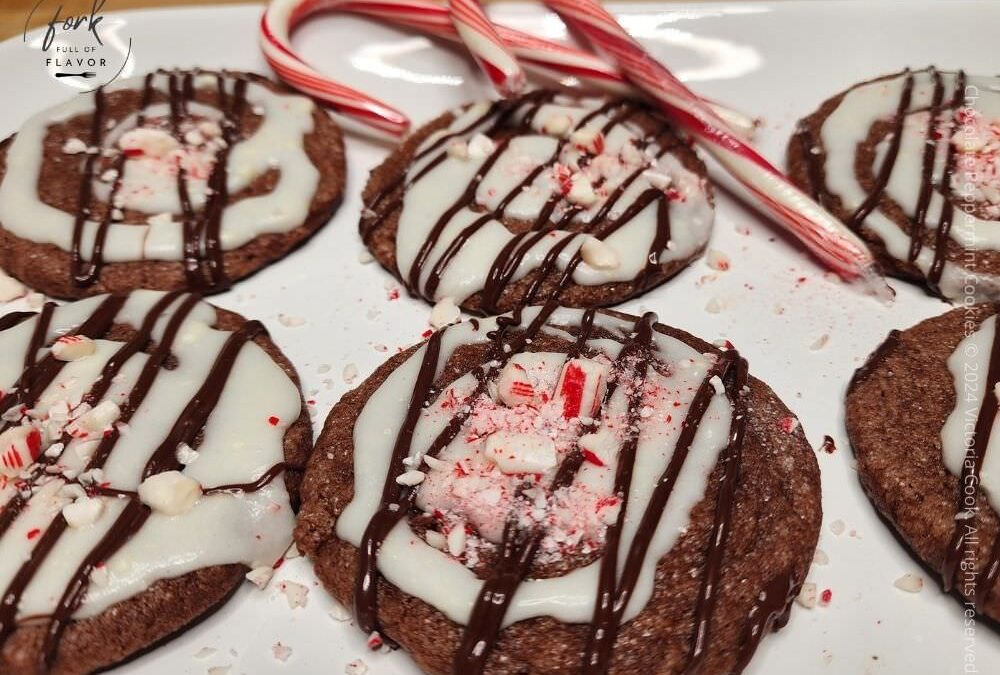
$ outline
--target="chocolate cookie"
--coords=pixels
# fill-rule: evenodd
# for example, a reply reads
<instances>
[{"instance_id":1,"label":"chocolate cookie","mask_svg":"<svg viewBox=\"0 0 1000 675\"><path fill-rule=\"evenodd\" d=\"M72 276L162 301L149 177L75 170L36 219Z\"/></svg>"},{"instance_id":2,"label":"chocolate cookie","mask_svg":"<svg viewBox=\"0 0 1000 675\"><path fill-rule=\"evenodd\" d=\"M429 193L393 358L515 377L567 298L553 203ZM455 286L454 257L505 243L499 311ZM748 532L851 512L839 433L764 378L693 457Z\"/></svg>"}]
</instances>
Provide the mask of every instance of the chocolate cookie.
<instances>
[{"instance_id":1,"label":"chocolate cookie","mask_svg":"<svg viewBox=\"0 0 1000 675\"><path fill-rule=\"evenodd\" d=\"M903 279L924 283L930 292L951 300L973 295L980 300L1000 300L1000 238L991 235L1000 219L1000 87L1000 78L942 71L932 67L918 71L908 70L858 84L826 101L816 112L800 121L787 149L791 178L866 240L887 272Z\"/></svg>"},{"instance_id":2,"label":"chocolate cookie","mask_svg":"<svg viewBox=\"0 0 1000 675\"><path fill-rule=\"evenodd\" d=\"M311 447L311 430L293 367L272 342L261 324L213 307L190 294L137 291L127 295L104 295L61 306L47 303L39 313L13 313L0 318L0 596L0 672L11 675L92 673L122 661L174 635L220 605L238 587L249 568L267 572L290 544L301 475Z\"/></svg>"},{"instance_id":3,"label":"chocolate cookie","mask_svg":"<svg viewBox=\"0 0 1000 675\"><path fill-rule=\"evenodd\" d=\"M1000 447L1000 434L994 432L997 421L997 384L1000 380L1000 344L995 331L997 307L991 305L978 305L954 310L903 331L893 331L855 375L847 393L847 430L858 461L859 478L875 505L924 564L941 573L944 589L953 590L981 613L1000 620L1000 598L996 586L1000 549L1000 502Z\"/></svg>"},{"instance_id":4,"label":"chocolate cookie","mask_svg":"<svg viewBox=\"0 0 1000 675\"><path fill-rule=\"evenodd\" d=\"M0 267L35 289L57 297L74 298L139 289L216 291L285 255L327 222L341 201L346 173L342 134L330 117L310 100L255 74L199 71L156 71L143 77L121 80L34 115L15 135L0 144Z\"/></svg>"},{"instance_id":5,"label":"chocolate cookie","mask_svg":"<svg viewBox=\"0 0 1000 675\"><path fill-rule=\"evenodd\" d=\"M645 104L628 100L574 99L547 91L536 91L508 101L475 103L446 113L420 128L373 172L363 195L365 207L359 227L364 241L381 264L400 279L412 293L433 302L449 297L469 311L489 314L557 297L564 306L589 307L615 304L646 291L675 275L706 248L714 216L712 193L702 162L669 125Z\"/></svg>"},{"instance_id":6,"label":"chocolate cookie","mask_svg":"<svg viewBox=\"0 0 1000 675\"><path fill-rule=\"evenodd\" d=\"M313 562L319 579L338 600L356 609L357 623L375 645L384 640L403 646L428 673L631 673L738 672L747 664L767 629L781 627L810 563L821 522L819 468L798 423L767 385L749 376L746 363L734 350L722 351L686 333L657 323L653 313L639 318L611 311L530 307L509 316L453 324L390 360L332 409L306 473L296 541Z\"/></svg>"}]
</instances>

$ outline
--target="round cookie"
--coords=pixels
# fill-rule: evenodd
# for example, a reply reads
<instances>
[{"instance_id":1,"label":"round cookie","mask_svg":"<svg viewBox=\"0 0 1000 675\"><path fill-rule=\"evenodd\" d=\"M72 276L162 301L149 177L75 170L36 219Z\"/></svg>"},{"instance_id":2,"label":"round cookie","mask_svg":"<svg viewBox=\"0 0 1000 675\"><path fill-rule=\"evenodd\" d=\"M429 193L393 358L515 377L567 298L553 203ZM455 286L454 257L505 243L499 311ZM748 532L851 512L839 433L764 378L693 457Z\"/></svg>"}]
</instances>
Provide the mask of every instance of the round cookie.
<instances>
[{"instance_id":1,"label":"round cookie","mask_svg":"<svg viewBox=\"0 0 1000 675\"><path fill-rule=\"evenodd\" d=\"M928 69L914 71L908 70L860 83L824 102L817 111L800 121L786 151L792 180L865 239L888 274L924 284L930 293L954 300L973 294L979 301L1000 299L1000 198L1000 174L997 170L1000 146L1000 78Z\"/></svg>"},{"instance_id":2,"label":"round cookie","mask_svg":"<svg viewBox=\"0 0 1000 675\"><path fill-rule=\"evenodd\" d=\"M0 268L37 290L56 297L76 298L135 289L218 291L287 254L327 222L342 200L346 170L342 134L329 115L308 99L258 75L225 71L162 71L118 81L38 113L0 145Z\"/></svg>"},{"instance_id":3,"label":"round cookie","mask_svg":"<svg viewBox=\"0 0 1000 675\"><path fill-rule=\"evenodd\" d=\"M474 103L442 115L414 132L371 176L363 194L365 207L360 224L361 236L376 259L414 294L433 302L448 297L472 313L491 314L557 297L563 306L590 307L615 304L646 291L678 273L706 248L715 212L704 166L690 147L649 106L633 100L576 99L541 89L507 101Z\"/></svg>"},{"instance_id":4,"label":"round cookie","mask_svg":"<svg viewBox=\"0 0 1000 675\"><path fill-rule=\"evenodd\" d=\"M388 361L332 409L307 469L296 540L330 594L355 611L358 626L406 649L426 673L636 673L739 672L769 629L781 627L810 564L822 519L817 461L794 417L766 384L747 375L746 364L735 351L722 351L682 331L658 324L652 313L640 318L605 310L530 307L511 315L455 324ZM594 612L598 596L613 599Z\"/></svg>"},{"instance_id":5,"label":"round cookie","mask_svg":"<svg viewBox=\"0 0 1000 675\"><path fill-rule=\"evenodd\" d=\"M995 340L996 306L984 304L954 310L901 331L893 331L853 378L847 393L847 429L858 463L858 475L871 500L920 560L941 576L945 588L963 596L964 602L993 619L1000 619L1000 595L996 587L997 564L1000 560L1000 453L995 386L1000 379L1000 341Z\"/></svg>"},{"instance_id":6,"label":"round cookie","mask_svg":"<svg viewBox=\"0 0 1000 675\"><path fill-rule=\"evenodd\" d=\"M99 296L60 306L46 304L39 313L13 313L0 318L0 477L0 594L0 672L11 675L80 675L100 671L147 650L188 627L221 605L242 582L249 569L273 567L291 541L302 473L311 448L311 428L293 368L260 325L181 292L136 291L130 294Z\"/></svg>"}]
</instances>

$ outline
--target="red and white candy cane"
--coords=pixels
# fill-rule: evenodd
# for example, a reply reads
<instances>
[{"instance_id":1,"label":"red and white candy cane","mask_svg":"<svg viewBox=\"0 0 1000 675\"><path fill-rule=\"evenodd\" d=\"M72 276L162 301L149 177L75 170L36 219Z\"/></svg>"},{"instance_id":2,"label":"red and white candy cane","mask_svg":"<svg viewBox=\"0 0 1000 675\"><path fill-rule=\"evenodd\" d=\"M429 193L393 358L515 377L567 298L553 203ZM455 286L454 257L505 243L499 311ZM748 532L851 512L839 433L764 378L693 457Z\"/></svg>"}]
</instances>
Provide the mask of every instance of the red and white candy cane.
<instances>
[{"instance_id":1,"label":"red and white candy cane","mask_svg":"<svg viewBox=\"0 0 1000 675\"><path fill-rule=\"evenodd\" d=\"M486 16L478 0L449 0L448 5L451 19L459 35L480 67L503 97L513 96L522 92L526 83L526 77L517 59L510 51L500 37L495 27Z\"/></svg>"},{"instance_id":2,"label":"red and white candy cane","mask_svg":"<svg viewBox=\"0 0 1000 675\"><path fill-rule=\"evenodd\" d=\"M600 50L609 55L628 79L651 96L668 116L684 128L738 180L795 236L813 253L845 279L869 282L873 290L884 293L887 289L872 254L858 236L790 182L787 177L740 138L738 134L639 44L597 0L543 0L573 28L579 30Z\"/></svg>"},{"instance_id":3,"label":"red and white candy cane","mask_svg":"<svg viewBox=\"0 0 1000 675\"><path fill-rule=\"evenodd\" d=\"M9 477L16 476L37 459L41 453L41 435L38 429L32 426L11 426L0 434L0 474Z\"/></svg>"},{"instance_id":4,"label":"red and white candy cane","mask_svg":"<svg viewBox=\"0 0 1000 675\"><path fill-rule=\"evenodd\" d=\"M403 135L410 125L407 116L395 108L367 94L338 83L311 67L294 52L290 40L292 30L311 15L327 11L342 11L361 14L418 30L454 42L463 42L463 37L453 18L453 10L427 0L272 0L261 20L261 46L265 57L280 78L296 88L334 107L340 112L365 124L393 135ZM627 94L636 92L613 66L596 55L499 25L491 25L496 38L523 66L558 77L571 78L583 86L617 94ZM750 135L755 127L755 120L711 102L714 109L743 134ZM479 62L490 57L490 48L485 44L493 37L484 30L468 44ZM505 68L494 60L489 63L502 72Z\"/></svg>"}]
</instances>

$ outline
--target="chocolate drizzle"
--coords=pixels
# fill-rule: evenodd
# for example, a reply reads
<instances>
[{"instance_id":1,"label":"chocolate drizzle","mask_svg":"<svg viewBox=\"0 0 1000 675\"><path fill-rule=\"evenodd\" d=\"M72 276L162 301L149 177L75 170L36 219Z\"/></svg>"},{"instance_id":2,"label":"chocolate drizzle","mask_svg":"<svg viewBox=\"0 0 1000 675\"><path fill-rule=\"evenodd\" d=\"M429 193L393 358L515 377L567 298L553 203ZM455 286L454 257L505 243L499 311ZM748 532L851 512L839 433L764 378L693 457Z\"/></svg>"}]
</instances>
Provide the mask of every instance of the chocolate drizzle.
<instances>
[{"instance_id":1,"label":"chocolate drizzle","mask_svg":"<svg viewBox=\"0 0 1000 675\"><path fill-rule=\"evenodd\" d=\"M701 584L694 610L695 626L685 673L700 672L709 640L739 479L746 428L747 408L744 398L748 383L747 362L734 351L723 352L698 386L670 459L642 514L625 514L638 446L642 388L648 366L655 365L655 314L648 313L637 320L631 332L624 337L601 405L606 405L620 382L628 381L626 436L619 451L614 490L622 505L615 522L608 527L601 559L595 607L579 669L587 674L606 673L613 658L614 645L653 538L715 391L712 379L721 378L734 409L728 443L718 462L722 469L711 534L707 545ZM361 541L354 595L358 626L365 632L379 631L377 553L390 532L409 515L416 502L416 488L397 484L393 478L406 469L403 460L411 454L413 435L421 412L437 393L434 384L441 362L441 341L448 328L434 334L425 345L405 418L397 433L378 508L368 524ZM500 634L506 612L519 586L528 576L545 532L544 526L522 526L511 511L505 522L497 559L485 576L452 665L454 674L475 675L484 672ZM538 309L536 317L525 325L522 308L498 319L498 329L487 334L488 342L482 365L473 371L478 384L466 400L473 400L484 391L509 359L530 344L557 308L557 296ZM798 584L789 573L776 576L748 617L738 658L742 671L766 628L773 626L793 598ZM452 417L424 454L434 457L460 433L472 407L467 405ZM555 490L572 484L584 459L579 447L573 445L548 487ZM566 360L583 354L593 333L596 309L583 312L574 343L566 351ZM626 551L622 551L622 529L626 518L637 518L640 524ZM584 424L579 433L587 433L591 426ZM617 567L622 553L625 565Z\"/></svg>"},{"instance_id":2,"label":"chocolate drizzle","mask_svg":"<svg viewBox=\"0 0 1000 675\"><path fill-rule=\"evenodd\" d=\"M980 475L988 448L991 434L1000 407L995 389L1000 380L1000 327L995 326L994 336L991 344L986 382L985 395L977 415L972 438L966 441L966 453L956 491L957 498L955 525L942 562L941 572L944 589L948 591L952 590L961 560L975 559L976 538L965 536L976 529L972 526L978 510ZM1000 534L994 540L989 562L982 569L986 577L983 583L974 583L972 600L976 611L981 612L988 597L995 586L1000 564ZM965 489L971 486L971 492Z\"/></svg>"},{"instance_id":3,"label":"chocolate drizzle","mask_svg":"<svg viewBox=\"0 0 1000 675\"><path fill-rule=\"evenodd\" d=\"M119 422L127 424L146 398L172 354L173 345L184 322L201 299L195 295L176 292L164 294L146 313L140 325L108 360L82 400L94 405L105 396L126 362L144 348L152 347L122 407ZM72 575L47 621L38 672L48 672L56 661L61 637L84 598L94 569L112 556L140 530L151 513L134 492L101 485L88 490L94 494L117 497L129 502ZM185 407L168 435L149 459L142 478L161 472L181 468L175 453L179 442L193 444L218 402L244 344L265 333L260 322L249 321L226 339L203 383ZM16 630L16 614L22 596L69 526L61 512L51 521L2 594L4 601L0 606L0 646ZM37 354L48 344L53 308L47 305L38 316L24 359L24 369L15 392L3 404L9 407L15 404L29 408L65 365L48 354L37 360ZM98 338L108 334L128 296L108 295L73 333ZM278 463L251 483L223 485L203 490L205 494L259 491L284 472L285 463ZM103 468L120 438L120 424L106 432L83 471ZM26 507L31 492L23 490L13 495L0 511L0 535L6 532ZM31 486L58 457L41 456L29 470L24 481ZM153 328L174 307L158 341L152 345ZM0 319L0 330L7 330L26 320L23 314L12 320ZM67 445L71 438L67 432L61 440Z\"/></svg>"},{"instance_id":4,"label":"chocolate drizzle","mask_svg":"<svg viewBox=\"0 0 1000 675\"><path fill-rule=\"evenodd\" d=\"M188 287L198 290L224 290L229 284L224 268L224 256L220 236L222 215L228 200L227 182L229 150L241 138L247 81L245 77L223 71L215 73L219 108L223 115L221 126L225 145L217 154L208 179L206 203L200 211L195 211L190 198L185 168L182 161L177 164L177 188L181 209L183 265ZM71 273L75 286L86 287L98 283L104 263L104 250L108 233L114 219L116 198L121 188L128 158L125 152L118 152L112 165L115 175L106 207L96 229L89 261L85 261L82 251L87 222L93 211L93 184L100 153L88 153L82 169L77 209L74 218L71 252ZM158 70L145 75L139 101L136 127L145 125L145 114L156 93L155 78L162 75L167 79L166 95L169 108L169 131L182 146L185 140L180 126L189 117L188 104L195 96L193 78L204 71L182 72ZM105 93L102 86L94 91L94 111L92 115L89 144L93 148L102 148L107 121ZM227 90L226 81L234 81L231 94Z\"/></svg>"},{"instance_id":5,"label":"chocolate drizzle","mask_svg":"<svg viewBox=\"0 0 1000 675\"><path fill-rule=\"evenodd\" d=\"M909 247L905 262L914 267L925 245L928 211L935 190L943 197L941 213L931 236L933 257L925 277L928 290L938 296L942 295L939 285L947 258L948 239L954 215L955 208L951 194L951 180L957 164L957 150L952 142L958 122L958 114L965 102L966 73L960 70L956 73L951 96L945 99L946 86L941 72L932 66L927 70L934 83L930 106L916 108L911 105L916 73L905 70L905 80L889 134L887 151L873 183L873 187L864 200L844 222L855 231L860 231L866 218L881 205L898 158L906 117L912 114L925 111L929 113L926 129L927 142L922 152L919 192L914 214L908 216ZM824 181L824 156L807 124L800 124L794 139L804 160L811 191L821 205L828 206L829 194ZM942 142L947 145L945 167L940 179L935 177L935 160ZM944 112L951 112L951 119L941 120Z\"/></svg>"},{"instance_id":6,"label":"chocolate drizzle","mask_svg":"<svg viewBox=\"0 0 1000 675\"><path fill-rule=\"evenodd\" d=\"M376 230L392 215L402 209L406 191L424 178L447 158L446 142L480 129L496 142L494 150L458 197L431 227L413 262L403 275L406 286L411 293L433 301L442 279L449 266L476 233L488 224L502 218L510 204L543 173L556 165L569 140L568 136L560 139L552 155L534 168L508 192L500 197L497 208L485 210L450 241L422 281L430 257L445 230L459 211L465 208L483 209L475 200L477 189L516 135L530 132L536 116L544 104L552 100L552 92L536 91L518 99L496 103L461 129L444 134L414 156L413 162L425 160L425 164L408 179L405 173L391 181L370 199L360 227L363 239L368 243ZM642 288L649 284L659 264L659 256L670 240L669 202L662 190L652 188L642 192L623 214L610 221L611 212L630 186L648 167L643 165L612 190L601 209L586 223L573 223L582 210L578 205L567 204L559 218L553 221L553 216L564 197L557 191L547 200L530 226L510 239L490 264L481 295L479 311L486 315L497 313L499 300L530 251L548 235L572 226L574 230L552 248L535 272L535 282L543 281L555 273L560 261L559 254L574 242L578 245L588 232L601 240L626 225L653 202L659 200L656 230L645 267L636 281ZM588 112L576 123L574 130L583 128L600 114L609 117L599 130L606 135L648 108L635 101L616 99ZM661 145L658 158L670 151L675 140L664 126L641 142L639 151L654 143ZM578 161L582 168L589 163L593 155L585 152ZM510 121L522 107L524 112L517 125ZM529 303L523 297L514 305L525 306Z\"/></svg>"}]
</instances>

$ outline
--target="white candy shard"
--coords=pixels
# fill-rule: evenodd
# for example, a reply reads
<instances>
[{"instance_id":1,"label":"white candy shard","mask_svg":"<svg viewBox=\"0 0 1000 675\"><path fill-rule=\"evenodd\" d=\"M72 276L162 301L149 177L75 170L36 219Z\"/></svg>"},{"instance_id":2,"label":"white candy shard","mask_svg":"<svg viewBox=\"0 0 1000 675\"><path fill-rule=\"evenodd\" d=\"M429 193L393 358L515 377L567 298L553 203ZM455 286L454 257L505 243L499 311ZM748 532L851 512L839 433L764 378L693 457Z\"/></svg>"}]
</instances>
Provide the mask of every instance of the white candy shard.
<instances>
[{"instance_id":1,"label":"white candy shard","mask_svg":"<svg viewBox=\"0 0 1000 675\"><path fill-rule=\"evenodd\" d=\"M198 131L205 137L210 138L221 136L222 130L220 126L217 122L209 120L200 121L197 126Z\"/></svg>"},{"instance_id":2,"label":"white candy shard","mask_svg":"<svg viewBox=\"0 0 1000 675\"><path fill-rule=\"evenodd\" d=\"M25 468L34 462L43 451L42 435L37 427L20 425L10 427L0 435L0 474L10 477L17 476Z\"/></svg>"},{"instance_id":3,"label":"white candy shard","mask_svg":"<svg viewBox=\"0 0 1000 675\"><path fill-rule=\"evenodd\" d=\"M897 588L903 591L911 593L918 593L923 589L924 581L922 577L911 573L907 573L895 580L894 585Z\"/></svg>"},{"instance_id":4,"label":"white candy shard","mask_svg":"<svg viewBox=\"0 0 1000 675\"><path fill-rule=\"evenodd\" d=\"M578 442L578 446L583 454L585 461L600 467L610 466L619 448L619 442L613 431L606 427L602 427L596 431L581 436Z\"/></svg>"},{"instance_id":5,"label":"white candy shard","mask_svg":"<svg viewBox=\"0 0 1000 675\"><path fill-rule=\"evenodd\" d=\"M170 516L180 515L190 510L200 498L202 494L201 484L178 471L168 471L151 476L141 483L138 488L138 494L141 501L155 511Z\"/></svg>"},{"instance_id":6,"label":"white candy shard","mask_svg":"<svg viewBox=\"0 0 1000 675\"><path fill-rule=\"evenodd\" d=\"M426 542L433 547L440 550L444 550L447 546L447 539L443 534L435 530L427 530L425 533Z\"/></svg>"},{"instance_id":7,"label":"white candy shard","mask_svg":"<svg viewBox=\"0 0 1000 675\"><path fill-rule=\"evenodd\" d=\"M77 421L82 428L90 432L101 432L110 428L121 417L121 412L120 407L113 401L109 400L105 400L80 417Z\"/></svg>"},{"instance_id":8,"label":"white candy shard","mask_svg":"<svg viewBox=\"0 0 1000 675\"><path fill-rule=\"evenodd\" d=\"M603 135L598 128L590 127L586 127L574 131L570 136L571 143L579 149L587 152L596 153L600 153L603 148Z\"/></svg>"},{"instance_id":9,"label":"white candy shard","mask_svg":"<svg viewBox=\"0 0 1000 675\"><path fill-rule=\"evenodd\" d=\"M65 141L62 147L62 152L66 154L78 154L86 152L88 148L87 144L80 139L73 137L75 138L70 138Z\"/></svg>"},{"instance_id":10,"label":"white candy shard","mask_svg":"<svg viewBox=\"0 0 1000 675\"><path fill-rule=\"evenodd\" d=\"M653 187L659 190L664 190L672 184L672 179L670 175L654 169L648 169L641 174L645 180Z\"/></svg>"},{"instance_id":11,"label":"white candy shard","mask_svg":"<svg viewBox=\"0 0 1000 675\"><path fill-rule=\"evenodd\" d=\"M270 566L261 566L255 568L246 574L245 578L252 583L258 588L263 590L268 585L274 574L274 569Z\"/></svg>"},{"instance_id":12,"label":"white candy shard","mask_svg":"<svg viewBox=\"0 0 1000 675\"><path fill-rule=\"evenodd\" d=\"M309 590L307 586L295 582L285 581L279 585L279 589L286 597L290 609L294 609L306 606Z\"/></svg>"},{"instance_id":13,"label":"white candy shard","mask_svg":"<svg viewBox=\"0 0 1000 675\"><path fill-rule=\"evenodd\" d=\"M0 302L8 302L21 297L25 295L27 291L26 287L18 281L1 270L0 271Z\"/></svg>"},{"instance_id":14,"label":"white candy shard","mask_svg":"<svg viewBox=\"0 0 1000 675\"><path fill-rule=\"evenodd\" d=\"M424 479L426 475L424 472L417 470L409 470L396 477L396 483L401 485L410 486L414 486L420 484Z\"/></svg>"},{"instance_id":15,"label":"white candy shard","mask_svg":"<svg viewBox=\"0 0 1000 675\"><path fill-rule=\"evenodd\" d=\"M618 268L620 264L619 258L614 249L603 241L591 235L587 235L580 249L582 259L588 265L593 268L603 270L610 270Z\"/></svg>"},{"instance_id":16,"label":"white candy shard","mask_svg":"<svg viewBox=\"0 0 1000 675\"><path fill-rule=\"evenodd\" d=\"M706 261L710 268L720 271L726 271L730 269L731 265L730 258L723 252L715 249L711 249L707 252Z\"/></svg>"},{"instance_id":17,"label":"white candy shard","mask_svg":"<svg viewBox=\"0 0 1000 675\"><path fill-rule=\"evenodd\" d=\"M812 609L816 606L818 599L817 587L815 583L807 582L802 585L800 592L796 598L796 602L801 606L807 609Z\"/></svg>"},{"instance_id":18,"label":"white candy shard","mask_svg":"<svg viewBox=\"0 0 1000 675\"><path fill-rule=\"evenodd\" d=\"M555 114L548 117L543 124L543 131L547 134L559 137L564 136L570 129L572 125L572 120L570 116L566 114Z\"/></svg>"},{"instance_id":19,"label":"white candy shard","mask_svg":"<svg viewBox=\"0 0 1000 675\"><path fill-rule=\"evenodd\" d=\"M63 507L62 514L70 527L75 528L79 528L91 525L99 519L104 509L104 501L98 498L82 497Z\"/></svg>"},{"instance_id":20,"label":"white candy shard","mask_svg":"<svg viewBox=\"0 0 1000 675\"><path fill-rule=\"evenodd\" d=\"M92 355L96 350L96 345L94 341L88 337L83 335L65 335L58 338L52 346L51 350L53 357L57 360L66 362L73 361Z\"/></svg>"},{"instance_id":21,"label":"white candy shard","mask_svg":"<svg viewBox=\"0 0 1000 675\"><path fill-rule=\"evenodd\" d=\"M486 439L485 456L494 462L501 471L508 474L529 473L543 473L555 467L557 462L557 456L554 442L546 436L498 431L492 434Z\"/></svg>"},{"instance_id":22,"label":"white candy shard","mask_svg":"<svg viewBox=\"0 0 1000 675\"><path fill-rule=\"evenodd\" d=\"M597 202L598 198L589 179L583 173L575 173L570 180L570 189L566 195L566 199L573 204L584 207L589 207Z\"/></svg>"},{"instance_id":23,"label":"white candy shard","mask_svg":"<svg viewBox=\"0 0 1000 675\"><path fill-rule=\"evenodd\" d=\"M153 158L162 158L179 148L179 144L173 136L163 130L146 128L136 128L124 133L118 142L119 147L126 151L126 155L134 153Z\"/></svg>"},{"instance_id":24,"label":"white candy shard","mask_svg":"<svg viewBox=\"0 0 1000 675\"><path fill-rule=\"evenodd\" d=\"M449 553L453 556L458 557L462 555L466 548L467 536L464 522L459 522L451 528L447 535L447 546Z\"/></svg>"},{"instance_id":25,"label":"white candy shard","mask_svg":"<svg viewBox=\"0 0 1000 675\"><path fill-rule=\"evenodd\" d=\"M447 144L447 152L450 157L461 160L465 160L469 158L469 151L468 144L464 141L458 139L454 139Z\"/></svg>"},{"instance_id":26,"label":"white candy shard","mask_svg":"<svg viewBox=\"0 0 1000 675\"><path fill-rule=\"evenodd\" d=\"M483 159L490 156L496 150L496 145L494 141L486 135L479 133L474 136L468 143L467 149L469 158L479 159Z\"/></svg>"},{"instance_id":27,"label":"white candy shard","mask_svg":"<svg viewBox=\"0 0 1000 675\"><path fill-rule=\"evenodd\" d=\"M452 297L445 297L438 301L434 306L431 312L429 323L433 328L438 329L458 321L461 316L460 310Z\"/></svg>"},{"instance_id":28,"label":"white candy shard","mask_svg":"<svg viewBox=\"0 0 1000 675\"><path fill-rule=\"evenodd\" d=\"M368 668L365 662L359 658L346 663L344 671L346 675L364 675L368 672Z\"/></svg>"},{"instance_id":29,"label":"white candy shard","mask_svg":"<svg viewBox=\"0 0 1000 675\"><path fill-rule=\"evenodd\" d=\"M606 389L609 366L593 360L577 358L569 360L563 367L556 388L556 397L563 402L562 416L568 419L584 417L594 417L600 408Z\"/></svg>"},{"instance_id":30,"label":"white candy shard","mask_svg":"<svg viewBox=\"0 0 1000 675\"><path fill-rule=\"evenodd\" d=\"M186 466L191 464L199 458L200 453L192 448L187 443L182 443L177 446L176 455L177 459L182 465Z\"/></svg>"}]
</instances>

